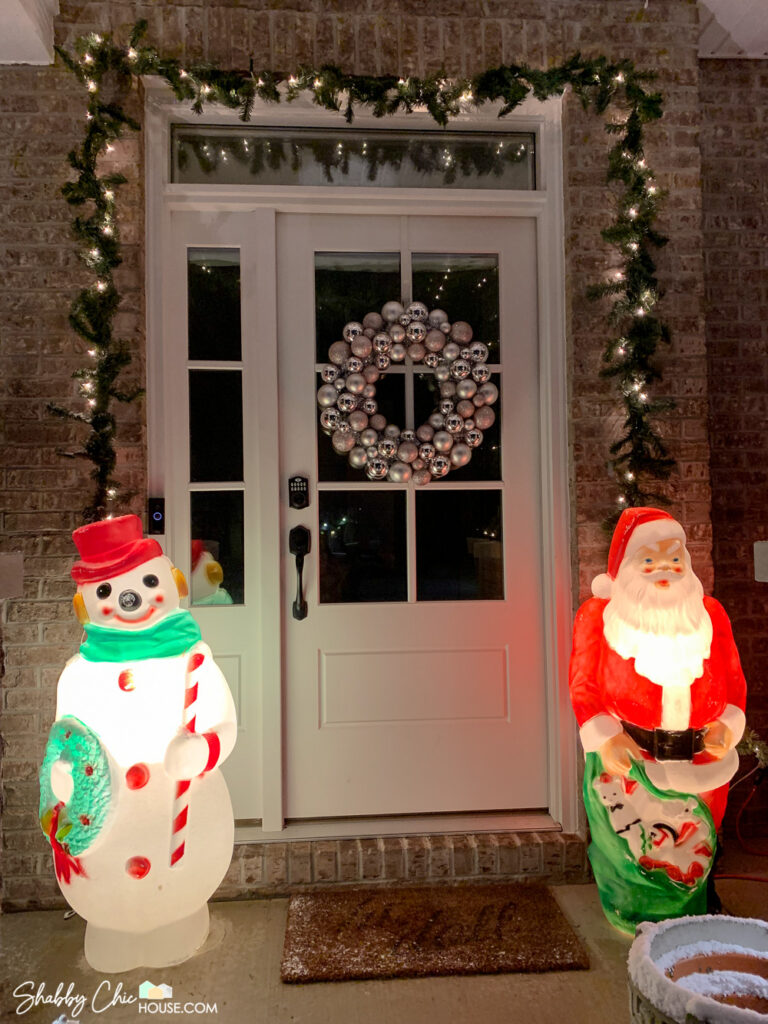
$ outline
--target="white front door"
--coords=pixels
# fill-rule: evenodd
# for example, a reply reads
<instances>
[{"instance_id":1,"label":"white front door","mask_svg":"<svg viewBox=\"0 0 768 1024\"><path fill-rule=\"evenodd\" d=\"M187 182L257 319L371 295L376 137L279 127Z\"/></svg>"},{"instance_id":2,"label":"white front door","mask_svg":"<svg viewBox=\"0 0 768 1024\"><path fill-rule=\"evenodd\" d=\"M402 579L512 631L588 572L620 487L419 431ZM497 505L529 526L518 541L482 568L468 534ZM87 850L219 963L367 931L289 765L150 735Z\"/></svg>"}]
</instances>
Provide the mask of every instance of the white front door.
<instances>
[{"instance_id":1,"label":"white front door","mask_svg":"<svg viewBox=\"0 0 768 1024\"><path fill-rule=\"evenodd\" d=\"M537 238L534 218L279 213L276 222L279 422L277 432L281 485L282 608L286 819L309 819L546 808L548 800L539 423ZM347 321L359 320L391 299L443 308L451 321L466 320L490 350L489 364L500 393L496 420L469 465L425 486L370 481L362 470L352 470L318 425L317 376ZM433 371L405 360L376 385L380 411L404 430L426 422L437 401ZM298 577L287 543L290 529L301 524L311 532L311 550L304 564L305 619L291 615ZM288 508L288 478L308 477L310 504L302 510Z\"/></svg>"},{"instance_id":2,"label":"white front door","mask_svg":"<svg viewBox=\"0 0 768 1024\"><path fill-rule=\"evenodd\" d=\"M444 204L439 215L350 211L341 204L335 213L280 212L266 207L171 209L164 253L168 273L163 297L165 457L169 554L192 578L191 608L227 677L237 702L240 730L236 750L225 767L237 820L263 824L268 835L290 822L363 817L544 810L551 804L553 755L547 732L553 682L547 679L545 629L551 595L545 549L549 510L542 507L542 468L540 352L540 235L535 217L518 208L514 215L459 215ZM422 301L472 325L475 338L490 346L489 364L500 393L495 422L467 466L428 484L373 482L335 453L318 423L317 391L329 349L348 320L359 320L391 299ZM390 423L412 430L427 420L438 400L433 372L405 361L378 382L376 399ZM303 576L306 618L292 617L297 571L288 543L290 529L301 524L312 536ZM302 510L289 508L288 479L307 477L310 503ZM200 571L208 560L220 563L224 577ZM306 826L302 834L328 834L328 826Z\"/></svg>"}]
</instances>

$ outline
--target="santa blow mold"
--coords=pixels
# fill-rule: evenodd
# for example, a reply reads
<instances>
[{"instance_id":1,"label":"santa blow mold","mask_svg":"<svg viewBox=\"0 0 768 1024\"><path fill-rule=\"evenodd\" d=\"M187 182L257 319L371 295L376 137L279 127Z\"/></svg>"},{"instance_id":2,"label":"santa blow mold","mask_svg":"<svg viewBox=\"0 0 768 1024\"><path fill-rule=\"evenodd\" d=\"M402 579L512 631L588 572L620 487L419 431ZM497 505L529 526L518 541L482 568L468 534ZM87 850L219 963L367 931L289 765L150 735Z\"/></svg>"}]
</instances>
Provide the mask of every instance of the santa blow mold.
<instances>
[{"instance_id":1,"label":"santa blow mold","mask_svg":"<svg viewBox=\"0 0 768 1024\"><path fill-rule=\"evenodd\" d=\"M180 963L201 947L208 933L208 900L229 868L233 844L233 819L227 786L218 768L234 747L236 733L235 709L227 684L190 613L178 605L187 590L183 575L166 558L156 540L143 537L139 517L125 516L81 527L72 534L81 556L71 572L79 587L73 605L86 633L79 652L66 664L58 683L56 716L41 770L40 821L52 847L58 883L70 906L87 921L85 955L92 968L107 972Z\"/></svg>"},{"instance_id":2,"label":"santa blow mold","mask_svg":"<svg viewBox=\"0 0 768 1024\"><path fill-rule=\"evenodd\" d=\"M592 582L593 597L582 605L575 619L569 690L586 756L584 796L592 839L589 854L605 914L614 925L633 934L638 922L706 912L706 880L714 857L716 837L726 806L729 781L738 767L737 744L743 734L746 687L728 617L719 602L707 596L693 572L682 527L668 513L651 507L624 510L616 527L609 553L608 571Z\"/></svg>"}]
</instances>

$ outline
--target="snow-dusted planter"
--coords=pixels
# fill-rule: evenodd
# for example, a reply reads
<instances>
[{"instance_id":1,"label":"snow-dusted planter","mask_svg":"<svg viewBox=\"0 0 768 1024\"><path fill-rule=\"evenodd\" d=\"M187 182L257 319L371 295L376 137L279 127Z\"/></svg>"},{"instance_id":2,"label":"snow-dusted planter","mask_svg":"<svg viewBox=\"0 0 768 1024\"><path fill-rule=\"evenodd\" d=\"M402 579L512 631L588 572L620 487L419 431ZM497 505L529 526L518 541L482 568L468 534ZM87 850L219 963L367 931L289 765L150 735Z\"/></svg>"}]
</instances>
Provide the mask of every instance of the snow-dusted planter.
<instances>
[{"instance_id":1,"label":"snow-dusted planter","mask_svg":"<svg viewBox=\"0 0 768 1024\"><path fill-rule=\"evenodd\" d=\"M708 915L641 924L628 956L631 1018L633 1024L764 1024L768 1010L768 923L755 919Z\"/></svg>"}]
</instances>

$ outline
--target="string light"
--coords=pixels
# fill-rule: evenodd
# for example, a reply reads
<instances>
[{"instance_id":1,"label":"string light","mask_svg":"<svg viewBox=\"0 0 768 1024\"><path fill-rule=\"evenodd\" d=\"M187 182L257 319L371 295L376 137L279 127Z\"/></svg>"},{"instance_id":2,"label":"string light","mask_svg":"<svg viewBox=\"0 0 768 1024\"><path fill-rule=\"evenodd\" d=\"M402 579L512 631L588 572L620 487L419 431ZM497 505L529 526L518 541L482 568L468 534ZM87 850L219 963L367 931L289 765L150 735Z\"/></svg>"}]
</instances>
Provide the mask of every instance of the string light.
<instances>
[{"instance_id":1,"label":"string light","mask_svg":"<svg viewBox=\"0 0 768 1024\"><path fill-rule=\"evenodd\" d=\"M138 55L136 49L130 47L127 52L128 59L132 60L136 59Z\"/></svg>"},{"instance_id":2,"label":"string light","mask_svg":"<svg viewBox=\"0 0 768 1024\"><path fill-rule=\"evenodd\" d=\"M96 92L98 88L97 84L93 79L89 79L87 83L87 88L89 92L94 93Z\"/></svg>"}]
</instances>

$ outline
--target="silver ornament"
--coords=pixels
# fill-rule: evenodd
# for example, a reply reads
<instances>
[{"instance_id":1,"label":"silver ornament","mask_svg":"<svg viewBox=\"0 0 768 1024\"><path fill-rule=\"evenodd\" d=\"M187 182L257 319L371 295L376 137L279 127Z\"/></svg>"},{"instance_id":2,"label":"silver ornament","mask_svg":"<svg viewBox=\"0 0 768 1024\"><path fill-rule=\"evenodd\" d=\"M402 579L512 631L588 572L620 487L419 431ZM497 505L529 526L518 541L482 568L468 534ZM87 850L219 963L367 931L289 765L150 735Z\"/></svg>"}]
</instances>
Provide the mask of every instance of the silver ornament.
<instances>
[{"instance_id":1,"label":"silver ornament","mask_svg":"<svg viewBox=\"0 0 768 1024\"><path fill-rule=\"evenodd\" d=\"M378 370L382 372L388 369L390 362L390 357L385 354L378 354L375 358L375 365Z\"/></svg>"},{"instance_id":2,"label":"silver ornament","mask_svg":"<svg viewBox=\"0 0 768 1024\"><path fill-rule=\"evenodd\" d=\"M480 387L479 392L484 398L486 405L492 405L497 401L499 394L498 389L494 383L490 382L484 384Z\"/></svg>"},{"instance_id":3,"label":"silver ornament","mask_svg":"<svg viewBox=\"0 0 768 1024\"><path fill-rule=\"evenodd\" d=\"M410 465L400 461L395 461L390 467L388 473L388 479L392 482L402 483L410 480L413 472Z\"/></svg>"},{"instance_id":4,"label":"silver ornament","mask_svg":"<svg viewBox=\"0 0 768 1024\"><path fill-rule=\"evenodd\" d=\"M475 421L477 428L484 431L490 428L495 421L496 417L494 410L487 406L483 406L476 411L475 417Z\"/></svg>"},{"instance_id":5,"label":"silver ornament","mask_svg":"<svg viewBox=\"0 0 768 1024\"><path fill-rule=\"evenodd\" d=\"M344 327L342 331L342 335L346 342L350 342L356 338L363 334L364 329L362 324L358 322L348 322Z\"/></svg>"},{"instance_id":6,"label":"silver ornament","mask_svg":"<svg viewBox=\"0 0 768 1024\"><path fill-rule=\"evenodd\" d=\"M466 419L464 425L465 431L469 431L475 428L475 423L474 419L470 417Z\"/></svg>"},{"instance_id":7,"label":"silver ornament","mask_svg":"<svg viewBox=\"0 0 768 1024\"><path fill-rule=\"evenodd\" d=\"M405 329L411 322L411 317L409 313L403 312L398 318L398 323Z\"/></svg>"},{"instance_id":8,"label":"silver ornament","mask_svg":"<svg viewBox=\"0 0 768 1024\"><path fill-rule=\"evenodd\" d=\"M463 359L469 361L471 358L471 351L469 347L465 347L461 349L460 356Z\"/></svg>"},{"instance_id":9,"label":"silver ornament","mask_svg":"<svg viewBox=\"0 0 768 1024\"><path fill-rule=\"evenodd\" d=\"M366 359L370 356L374 346L373 341L364 334L360 337L355 339L349 347L352 349L352 354L359 359Z\"/></svg>"},{"instance_id":10,"label":"silver ornament","mask_svg":"<svg viewBox=\"0 0 768 1024\"><path fill-rule=\"evenodd\" d=\"M355 395L361 395L366 385L364 377L359 373L351 373L346 380L346 384L348 391Z\"/></svg>"},{"instance_id":11,"label":"silver ornament","mask_svg":"<svg viewBox=\"0 0 768 1024\"><path fill-rule=\"evenodd\" d=\"M384 436L391 439L396 441L399 440L400 435L400 431L399 427L394 424L388 424L384 429Z\"/></svg>"},{"instance_id":12,"label":"silver ornament","mask_svg":"<svg viewBox=\"0 0 768 1024\"><path fill-rule=\"evenodd\" d=\"M440 412L436 412L431 414L428 420L429 425L436 430L441 429L444 425L444 417Z\"/></svg>"},{"instance_id":13,"label":"silver ornament","mask_svg":"<svg viewBox=\"0 0 768 1024\"><path fill-rule=\"evenodd\" d=\"M419 455L419 447L412 441L403 441L397 450L397 456L400 461L404 463L413 463Z\"/></svg>"},{"instance_id":14,"label":"silver ornament","mask_svg":"<svg viewBox=\"0 0 768 1024\"><path fill-rule=\"evenodd\" d=\"M392 343L400 344L404 343L406 336L405 329L398 323L390 325L388 333Z\"/></svg>"},{"instance_id":15,"label":"silver ornament","mask_svg":"<svg viewBox=\"0 0 768 1024\"><path fill-rule=\"evenodd\" d=\"M454 342L449 342L443 347L442 354L446 361L452 361L460 356L461 347Z\"/></svg>"},{"instance_id":16,"label":"silver ornament","mask_svg":"<svg viewBox=\"0 0 768 1024\"><path fill-rule=\"evenodd\" d=\"M425 468L426 464L422 458L418 457L411 463L413 470L417 471Z\"/></svg>"},{"instance_id":17,"label":"silver ornament","mask_svg":"<svg viewBox=\"0 0 768 1024\"><path fill-rule=\"evenodd\" d=\"M336 428L338 433L346 434L351 433L352 430L346 418L340 417L339 421Z\"/></svg>"},{"instance_id":18,"label":"silver ornament","mask_svg":"<svg viewBox=\"0 0 768 1024\"><path fill-rule=\"evenodd\" d=\"M489 354L489 350L487 346L481 342L476 341L471 345L470 352L470 357L473 362L478 362L483 363L487 361Z\"/></svg>"},{"instance_id":19,"label":"silver ornament","mask_svg":"<svg viewBox=\"0 0 768 1024\"><path fill-rule=\"evenodd\" d=\"M360 432L365 430L368 425L368 416L362 410L356 410L349 414L348 421L353 432Z\"/></svg>"},{"instance_id":20,"label":"silver ornament","mask_svg":"<svg viewBox=\"0 0 768 1024\"><path fill-rule=\"evenodd\" d=\"M483 440L483 435L482 431L476 428L474 428L466 431L464 439L467 445L471 448L479 447Z\"/></svg>"},{"instance_id":21,"label":"silver ornament","mask_svg":"<svg viewBox=\"0 0 768 1024\"><path fill-rule=\"evenodd\" d=\"M378 442L377 448L380 457L389 460L393 459L397 449L395 442L390 438L385 438Z\"/></svg>"},{"instance_id":22,"label":"silver ornament","mask_svg":"<svg viewBox=\"0 0 768 1024\"><path fill-rule=\"evenodd\" d=\"M453 445L454 440L451 434L444 430L436 431L433 441L434 446L439 453L448 452Z\"/></svg>"},{"instance_id":23,"label":"silver ornament","mask_svg":"<svg viewBox=\"0 0 768 1024\"><path fill-rule=\"evenodd\" d=\"M431 475L435 478L441 478L447 475L450 470L450 463L449 459L442 455L437 455L432 461L429 468Z\"/></svg>"},{"instance_id":24,"label":"silver ornament","mask_svg":"<svg viewBox=\"0 0 768 1024\"><path fill-rule=\"evenodd\" d=\"M341 415L336 407L324 409L320 416L320 422L321 426L326 433L333 433L337 428L341 419Z\"/></svg>"},{"instance_id":25,"label":"silver ornament","mask_svg":"<svg viewBox=\"0 0 768 1024\"><path fill-rule=\"evenodd\" d=\"M366 448L376 445L378 441L378 432L369 427L361 431L360 438L360 444Z\"/></svg>"},{"instance_id":26,"label":"silver ornament","mask_svg":"<svg viewBox=\"0 0 768 1024\"><path fill-rule=\"evenodd\" d=\"M347 453L355 447L355 441L354 434L350 432L345 433L338 429L332 436L332 444L335 451L339 453Z\"/></svg>"},{"instance_id":27,"label":"silver ornament","mask_svg":"<svg viewBox=\"0 0 768 1024\"><path fill-rule=\"evenodd\" d=\"M445 335L450 334L451 326L448 320L442 322L438 325L438 329Z\"/></svg>"},{"instance_id":28,"label":"silver ornament","mask_svg":"<svg viewBox=\"0 0 768 1024\"><path fill-rule=\"evenodd\" d=\"M363 372L363 376L368 384L374 384L380 378L380 372L376 366L369 364L364 367Z\"/></svg>"},{"instance_id":29,"label":"silver ornament","mask_svg":"<svg viewBox=\"0 0 768 1024\"><path fill-rule=\"evenodd\" d=\"M420 442L430 442L434 435L434 428L427 423L419 426L416 431L416 436Z\"/></svg>"},{"instance_id":30,"label":"silver ornament","mask_svg":"<svg viewBox=\"0 0 768 1024\"><path fill-rule=\"evenodd\" d=\"M338 366L344 365L349 357L351 352L350 346L344 341L338 341L331 344L328 353L328 357L330 362Z\"/></svg>"},{"instance_id":31,"label":"silver ornament","mask_svg":"<svg viewBox=\"0 0 768 1024\"><path fill-rule=\"evenodd\" d=\"M389 352L392 344L392 340L389 334L383 332L376 334L372 340L372 347L375 352L385 354Z\"/></svg>"},{"instance_id":32,"label":"silver ornament","mask_svg":"<svg viewBox=\"0 0 768 1024\"><path fill-rule=\"evenodd\" d=\"M372 327L365 327L364 329L363 336L369 339L373 337L376 332Z\"/></svg>"},{"instance_id":33,"label":"silver ornament","mask_svg":"<svg viewBox=\"0 0 768 1024\"><path fill-rule=\"evenodd\" d=\"M445 345L445 336L440 330L432 328L427 333L424 342L426 348L432 352L438 352L442 350Z\"/></svg>"},{"instance_id":34,"label":"silver ornament","mask_svg":"<svg viewBox=\"0 0 768 1024\"><path fill-rule=\"evenodd\" d=\"M326 383L333 383L339 375L339 369L336 365L328 364L321 369L321 378Z\"/></svg>"},{"instance_id":35,"label":"silver ornament","mask_svg":"<svg viewBox=\"0 0 768 1024\"><path fill-rule=\"evenodd\" d=\"M450 377L450 368L446 363L441 363L435 368L434 373L435 379L439 382L446 382Z\"/></svg>"},{"instance_id":36,"label":"silver ornament","mask_svg":"<svg viewBox=\"0 0 768 1024\"><path fill-rule=\"evenodd\" d=\"M467 345L472 340L473 334L471 326L467 323L463 321L457 321L453 323L451 330L451 338L461 346Z\"/></svg>"},{"instance_id":37,"label":"silver ornament","mask_svg":"<svg viewBox=\"0 0 768 1024\"><path fill-rule=\"evenodd\" d=\"M488 381L491 375L491 372L487 364L475 364L471 371L472 377L476 382L482 384Z\"/></svg>"},{"instance_id":38,"label":"silver ornament","mask_svg":"<svg viewBox=\"0 0 768 1024\"><path fill-rule=\"evenodd\" d=\"M423 486L429 483L431 476L429 469L422 468L415 472L414 473L412 478L414 483L419 486Z\"/></svg>"},{"instance_id":39,"label":"silver ornament","mask_svg":"<svg viewBox=\"0 0 768 1024\"><path fill-rule=\"evenodd\" d=\"M374 384L366 384L364 388L362 393L364 398L375 398L376 394L376 388Z\"/></svg>"},{"instance_id":40,"label":"silver ornament","mask_svg":"<svg viewBox=\"0 0 768 1024\"><path fill-rule=\"evenodd\" d=\"M469 362L463 359L456 359L451 365L451 375L457 379L463 379L469 375L471 371L471 367Z\"/></svg>"},{"instance_id":41,"label":"silver ornament","mask_svg":"<svg viewBox=\"0 0 768 1024\"><path fill-rule=\"evenodd\" d=\"M355 446L350 450L348 458L350 466L356 469L361 469L367 464L368 458L365 448L359 446Z\"/></svg>"},{"instance_id":42,"label":"silver ornament","mask_svg":"<svg viewBox=\"0 0 768 1024\"><path fill-rule=\"evenodd\" d=\"M337 403L339 409L344 413L348 413L352 411L357 407L358 401L357 397L349 392L344 392L338 396Z\"/></svg>"},{"instance_id":43,"label":"silver ornament","mask_svg":"<svg viewBox=\"0 0 768 1024\"><path fill-rule=\"evenodd\" d=\"M325 408L335 405L337 400L337 391L333 384L323 384L317 392L317 402L320 407Z\"/></svg>"},{"instance_id":44,"label":"silver ornament","mask_svg":"<svg viewBox=\"0 0 768 1024\"><path fill-rule=\"evenodd\" d=\"M369 312L364 317L362 321L364 328L370 328L376 331L380 330L384 323L382 316L376 312Z\"/></svg>"},{"instance_id":45,"label":"silver ornament","mask_svg":"<svg viewBox=\"0 0 768 1024\"><path fill-rule=\"evenodd\" d=\"M401 303L395 300L387 301L382 308L381 313L383 320L389 323L396 321L403 311L403 307Z\"/></svg>"},{"instance_id":46,"label":"silver ornament","mask_svg":"<svg viewBox=\"0 0 768 1024\"><path fill-rule=\"evenodd\" d=\"M442 398L448 398L452 399L455 397L457 388L455 382L448 380L440 384L440 393Z\"/></svg>"},{"instance_id":47,"label":"silver ornament","mask_svg":"<svg viewBox=\"0 0 768 1024\"><path fill-rule=\"evenodd\" d=\"M386 418L381 414L377 412L375 415L371 415L370 420L370 427L378 432L383 430L386 425Z\"/></svg>"},{"instance_id":48,"label":"silver ornament","mask_svg":"<svg viewBox=\"0 0 768 1024\"><path fill-rule=\"evenodd\" d=\"M419 321L423 323L427 322L429 315L428 309L424 303L418 301L414 301L408 305L406 312L411 316L412 321Z\"/></svg>"},{"instance_id":49,"label":"silver ornament","mask_svg":"<svg viewBox=\"0 0 768 1024\"><path fill-rule=\"evenodd\" d=\"M377 402L373 399L364 399L362 403L362 408L363 412L372 417L377 412L378 408Z\"/></svg>"},{"instance_id":50,"label":"silver ornament","mask_svg":"<svg viewBox=\"0 0 768 1024\"><path fill-rule=\"evenodd\" d=\"M477 383L473 380L467 379L460 382L456 385L456 393L460 399L471 399L477 391Z\"/></svg>"},{"instance_id":51,"label":"silver ornament","mask_svg":"<svg viewBox=\"0 0 768 1024\"><path fill-rule=\"evenodd\" d=\"M460 433L464 428L464 419L458 413L453 413L446 417L445 428L449 433L454 434Z\"/></svg>"},{"instance_id":52,"label":"silver ornament","mask_svg":"<svg viewBox=\"0 0 768 1024\"><path fill-rule=\"evenodd\" d=\"M346 389L346 379L343 377L338 377L334 382L334 386L337 392L340 393Z\"/></svg>"},{"instance_id":53,"label":"silver ornament","mask_svg":"<svg viewBox=\"0 0 768 1024\"><path fill-rule=\"evenodd\" d=\"M464 466L470 461L472 454L471 450L466 444L460 443L454 446L450 453L450 459L453 466L458 468Z\"/></svg>"},{"instance_id":54,"label":"silver ornament","mask_svg":"<svg viewBox=\"0 0 768 1024\"><path fill-rule=\"evenodd\" d=\"M437 308L429 312L428 317L428 321L431 326L437 327L442 323L448 320L447 314L444 310Z\"/></svg>"},{"instance_id":55,"label":"silver ornament","mask_svg":"<svg viewBox=\"0 0 768 1024\"><path fill-rule=\"evenodd\" d=\"M418 452L420 458L426 463L430 462L434 458L437 453L437 451L433 444L427 442L420 445Z\"/></svg>"},{"instance_id":56,"label":"silver ornament","mask_svg":"<svg viewBox=\"0 0 768 1024\"><path fill-rule=\"evenodd\" d=\"M379 458L373 458L368 461L366 468L366 474L370 480L380 480L385 478L387 474L389 466L386 460Z\"/></svg>"},{"instance_id":57,"label":"silver ornament","mask_svg":"<svg viewBox=\"0 0 768 1024\"><path fill-rule=\"evenodd\" d=\"M473 396L472 401L473 405L478 408L485 404L485 398L479 391Z\"/></svg>"},{"instance_id":58,"label":"silver ornament","mask_svg":"<svg viewBox=\"0 0 768 1024\"><path fill-rule=\"evenodd\" d=\"M454 411L454 402L449 398L445 398L440 401L439 406L439 410L442 415L446 416Z\"/></svg>"},{"instance_id":59,"label":"silver ornament","mask_svg":"<svg viewBox=\"0 0 768 1024\"><path fill-rule=\"evenodd\" d=\"M364 364L361 359L353 355L347 361L345 365L344 370L347 374L352 373L359 373L362 371Z\"/></svg>"},{"instance_id":60,"label":"silver ornament","mask_svg":"<svg viewBox=\"0 0 768 1024\"><path fill-rule=\"evenodd\" d=\"M474 415L475 408L472 402L468 399L464 399L459 401L456 407L456 412L466 420Z\"/></svg>"},{"instance_id":61,"label":"silver ornament","mask_svg":"<svg viewBox=\"0 0 768 1024\"><path fill-rule=\"evenodd\" d=\"M406 337L412 342L423 343L427 335L427 329L423 322L414 321L408 324L406 331Z\"/></svg>"},{"instance_id":62,"label":"silver ornament","mask_svg":"<svg viewBox=\"0 0 768 1024\"><path fill-rule=\"evenodd\" d=\"M379 458L378 449L376 444L374 444L366 447L366 453L369 460Z\"/></svg>"},{"instance_id":63,"label":"silver ornament","mask_svg":"<svg viewBox=\"0 0 768 1024\"><path fill-rule=\"evenodd\" d=\"M413 342L408 349L408 355L413 362L417 363L422 361L426 355L426 351L423 345L418 342Z\"/></svg>"},{"instance_id":64,"label":"silver ornament","mask_svg":"<svg viewBox=\"0 0 768 1024\"><path fill-rule=\"evenodd\" d=\"M407 350L403 344L397 343L391 346L390 355L392 362L402 362L405 358Z\"/></svg>"},{"instance_id":65,"label":"silver ornament","mask_svg":"<svg viewBox=\"0 0 768 1024\"><path fill-rule=\"evenodd\" d=\"M428 367L433 369L438 366L440 359L438 353L429 351L424 358L424 364Z\"/></svg>"},{"instance_id":66,"label":"silver ornament","mask_svg":"<svg viewBox=\"0 0 768 1024\"><path fill-rule=\"evenodd\" d=\"M416 437L415 431L406 429L400 432L400 441L415 441Z\"/></svg>"}]
</instances>

